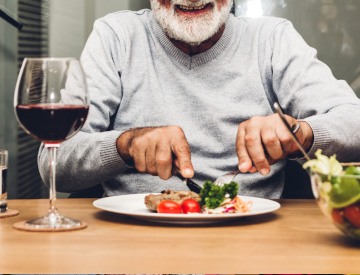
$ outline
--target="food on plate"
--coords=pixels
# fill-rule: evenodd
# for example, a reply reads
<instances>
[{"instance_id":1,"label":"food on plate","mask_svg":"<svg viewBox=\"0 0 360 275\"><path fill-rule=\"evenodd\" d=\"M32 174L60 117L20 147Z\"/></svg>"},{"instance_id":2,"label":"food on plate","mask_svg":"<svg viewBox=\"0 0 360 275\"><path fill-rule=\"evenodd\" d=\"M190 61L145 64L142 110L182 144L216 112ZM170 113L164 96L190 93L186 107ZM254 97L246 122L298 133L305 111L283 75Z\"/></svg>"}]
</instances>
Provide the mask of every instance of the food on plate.
<instances>
[{"instance_id":1,"label":"food on plate","mask_svg":"<svg viewBox=\"0 0 360 275\"><path fill-rule=\"evenodd\" d=\"M158 194L151 194L146 196L145 199L145 204L147 208L153 211L157 211L157 208L161 201L168 200L175 202L180 205L184 200L188 199L192 199L196 201L200 202L200 196L194 192L190 191L181 191L165 190Z\"/></svg>"},{"instance_id":2,"label":"food on plate","mask_svg":"<svg viewBox=\"0 0 360 275\"><path fill-rule=\"evenodd\" d=\"M238 184L235 182L231 182L222 186L217 185L210 181L206 181L200 193L202 209L203 213L211 214L228 213L242 213L249 212L251 207L252 203L251 201L245 202L237 195L238 191Z\"/></svg>"},{"instance_id":3,"label":"food on plate","mask_svg":"<svg viewBox=\"0 0 360 275\"><path fill-rule=\"evenodd\" d=\"M312 179L315 189L318 193L317 197L319 205L324 213L331 218L334 224L341 230L348 235L356 238L360 238L360 167L354 166L346 166L339 163L335 155L330 157L322 155L322 151L318 150L315 154L317 158L306 162L303 166L305 169L310 168L312 172Z\"/></svg>"},{"instance_id":4,"label":"food on plate","mask_svg":"<svg viewBox=\"0 0 360 275\"><path fill-rule=\"evenodd\" d=\"M201 213L201 207L199 202L193 199L185 199L181 204L181 209L183 214L194 213Z\"/></svg>"},{"instance_id":5,"label":"food on plate","mask_svg":"<svg viewBox=\"0 0 360 275\"><path fill-rule=\"evenodd\" d=\"M199 202L195 200L190 198L191 199L186 199L181 202L181 204L171 200L164 200L159 203L157 207L157 211L158 213L179 214L183 213L184 214L197 213L201 213L201 208Z\"/></svg>"},{"instance_id":6,"label":"food on plate","mask_svg":"<svg viewBox=\"0 0 360 275\"><path fill-rule=\"evenodd\" d=\"M170 190L162 191L161 194L150 194L145 197L145 203L148 209L159 213L178 214L203 213L210 214L233 213L242 213L249 212L252 204L251 201L244 202L237 194L238 190L238 183L233 182L219 186L210 181L206 181L199 195L191 191L176 191Z\"/></svg>"},{"instance_id":7,"label":"food on plate","mask_svg":"<svg viewBox=\"0 0 360 275\"><path fill-rule=\"evenodd\" d=\"M157 207L157 212L160 213L178 214L182 213L182 209L180 205L176 202L171 200L164 200L160 202Z\"/></svg>"}]
</instances>

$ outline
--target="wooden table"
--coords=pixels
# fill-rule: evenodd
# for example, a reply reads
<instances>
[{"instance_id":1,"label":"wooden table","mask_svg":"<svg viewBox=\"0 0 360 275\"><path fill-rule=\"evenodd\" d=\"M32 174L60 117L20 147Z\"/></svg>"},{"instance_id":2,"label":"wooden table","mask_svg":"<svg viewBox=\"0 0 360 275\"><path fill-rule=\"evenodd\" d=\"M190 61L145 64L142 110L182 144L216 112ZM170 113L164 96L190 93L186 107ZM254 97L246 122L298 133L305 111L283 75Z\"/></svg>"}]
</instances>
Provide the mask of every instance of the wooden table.
<instances>
[{"instance_id":1,"label":"wooden table","mask_svg":"<svg viewBox=\"0 0 360 275\"><path fill-rule=\"evenodd\" d=\"M151 274L178 273L188 274L193 273L229 274L292 273L360 273L360 244L345 238L322 214L313 200L294 200L280 201L282 207L274 213L261 216L242 219L214 226L171 226L152 224L116 214L100 211L92 206L92 199L58 199L58 207L63 214L88 222L88 228L79 231L51 233L18 231L11 226L16 222L39 216L46 212L49 200L9 200L9 207L20 211L20 215L10 218L0 219L0 272L4 274L19 273L86 273L90 274L101 273L147 273Z\"/></svg>"}]
</instances>

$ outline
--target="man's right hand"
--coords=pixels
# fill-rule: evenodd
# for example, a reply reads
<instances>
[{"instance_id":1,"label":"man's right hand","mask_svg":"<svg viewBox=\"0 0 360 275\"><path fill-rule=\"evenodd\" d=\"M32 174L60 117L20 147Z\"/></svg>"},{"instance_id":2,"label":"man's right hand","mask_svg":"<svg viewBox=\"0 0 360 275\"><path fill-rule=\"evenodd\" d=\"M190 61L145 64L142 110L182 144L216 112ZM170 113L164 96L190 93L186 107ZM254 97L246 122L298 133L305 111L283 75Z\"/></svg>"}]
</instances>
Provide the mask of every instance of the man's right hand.
<instances>
[{"instance_id":1,"label":"man's right hand","mask_svg":"<svg viewBox=\"0 0 360 275\"><path fill-rule=\"evenodd\" d=\"M127 131L120 135L116 142L117 150L120 156L125 162L130 163L141 173L148 173L152 175L156 175L165 180L169 179L172 175L172 170L173 164L177 167L182 175L186 178L190 178L194 176L194 171L191 160L190 148L183 131L179 126L167 126L165 127L143 128L138 128Z\"/></svg>"}]
</instances>

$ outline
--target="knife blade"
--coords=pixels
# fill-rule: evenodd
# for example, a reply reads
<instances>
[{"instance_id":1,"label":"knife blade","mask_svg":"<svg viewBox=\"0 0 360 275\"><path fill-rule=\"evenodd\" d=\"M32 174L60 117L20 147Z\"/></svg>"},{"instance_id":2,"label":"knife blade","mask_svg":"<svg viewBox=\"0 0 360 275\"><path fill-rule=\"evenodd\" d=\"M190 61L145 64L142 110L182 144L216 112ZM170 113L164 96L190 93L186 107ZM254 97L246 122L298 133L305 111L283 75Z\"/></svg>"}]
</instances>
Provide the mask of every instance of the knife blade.
<instances>
[{"instance_id":1,"label":"knife blade","mask_svg":"<svg viewBox=\"0 0 360 275\"><path fill-rule=\"evenodd\" d=\"M196 183L192 180L188 178L183 177L183 176L177 168L173 168L173 170L172 172L174 176L176 176L183 181L185 181L186 184L189 189L194 192L198 194L199 194L202 188L201 186Z\"/></svg>"}]
</instances>

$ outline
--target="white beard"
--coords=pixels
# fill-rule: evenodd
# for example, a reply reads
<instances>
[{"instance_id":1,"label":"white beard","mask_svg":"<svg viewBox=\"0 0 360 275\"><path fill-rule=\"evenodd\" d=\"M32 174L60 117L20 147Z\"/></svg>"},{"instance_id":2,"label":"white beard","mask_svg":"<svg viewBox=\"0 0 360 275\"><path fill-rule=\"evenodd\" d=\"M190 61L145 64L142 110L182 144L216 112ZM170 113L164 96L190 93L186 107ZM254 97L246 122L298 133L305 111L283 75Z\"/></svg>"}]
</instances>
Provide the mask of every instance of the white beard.
<instances>
[{"instance_id":1,"label":"white beard","mask_svg":"<svg viewBox=\"0 0 360 275\"><path fill-rule=\"evenodd\" d=\"M232 7L233 1L231 0L219 10L216 0L201 0L195 3L189 0L171 0L171 6L169 9L161 5L158 0L151 0L151 7L155 18L168 36L176 40L182 41L190 45L196 46L215 35L224 24L228 18ZM183 16L179 16L175 11L175 5L194 6L194 5L199 6L204 5L212 2L214 6L212 11L198 17L190 18Z\"/></svg>"}]
</instances>

